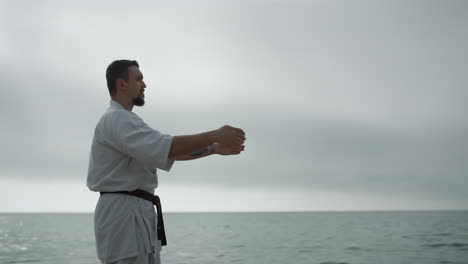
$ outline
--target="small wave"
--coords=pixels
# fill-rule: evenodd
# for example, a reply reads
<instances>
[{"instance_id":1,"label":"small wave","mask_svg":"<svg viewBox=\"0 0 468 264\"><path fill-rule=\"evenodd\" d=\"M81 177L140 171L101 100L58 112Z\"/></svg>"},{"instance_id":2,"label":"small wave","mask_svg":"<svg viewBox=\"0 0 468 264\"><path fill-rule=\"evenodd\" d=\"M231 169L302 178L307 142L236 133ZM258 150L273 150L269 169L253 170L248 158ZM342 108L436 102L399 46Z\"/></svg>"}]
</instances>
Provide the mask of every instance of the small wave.
<instances>
[{"instance_id":1,"label":"small wave","mask_svg":"<svg viewBox=\"0 0 468 264\"><path fill-rule=\"evenodd\" d=\"M449 244L440 243L438 244L425 244L421 245L424 247L428 247L435 248L444 247L448 245Z\"/></svg>"},{"instance_id":2,"label":"small wave","mask_svg":"<svg viewBox=\"0 0 468 264\"><path fill-rule=\"evenodd\" d=\"M360 247L352 246L353 247L348 247L345 249L350 250L361 250L361 248Z\"/></svg>"},{"instance_id":3,"label":"small wave","mask_svg":"<svg viewBox=\"0 0 468 264\"><path fill-rule=\"evenodd\" d=\"M445 247L450 247L459 248L468 246L468 244L462 243L458 243L454 242L456 243L446 243L428 244L424 244L421 246L426 247L436 248Z\"/></svg>"},{"instance_id":4,"label":"small wave","mask_svg":"<svg viewBox=\"0 0 468 264\"><path fill-rule=\"evenodd\" d=\"M344 262L321 262L318 264L348 264L350 263Z\"/></svg>"},{"instance_id":5,"label":"small wave","mask_svg":"<svg viewBox=\"0 0 468 264\"><path fill-rule=\"evenodd\" d=\"M235 245L231 247L233 248L242 248L247 247L243 244L238 244L240 245Z\"/></svg>"},{"instance_id":6,"label":"small wave","mask_svg":"<svg viewBox=\"0 0 468 264\"><path fill-rule=\"evenodd\" d=\"M411 235L403 235L402 238L407 239L418 239L416 238L425 239L431 239L435 237L445 237L454 236L452 235L454 234L445 232L445 233L426 234L422 234L416 235L415 234Z\"/></svg>"},{"instance_id":7,"label":"small wave","mask_svg":"<svg viewBox=\"0 0 468 264\"><path fill-rule=\"evenodd\" d=\"M41 262L40 260L36 259L28 259L24 260L14 260L4 262L9 264L12 263L28 263L37 262Z\"/></svg>"},{"instance_id":8,"label":"small wave","mask_svg":"<svg viewBox=\"0 0 468 264\"><path fill-rule=\"evenodd\" d=\"M468 246L468 244L460 243L451 243L453 244L449 244L453 247L463 247Z\"/></svg>"},{"instance_id":9,"label":"small wave","mask_svg":"<svg viewBox=\"0 0 468 264\"><path fill-rule=\"evenodd\" d=\"M302 253L300 254L305 253L311 253L315 251L311 249L300 249L296 251L298 252L296 253Z\"/></svg>"},{"instance_id":10,"label":"small wave","mask_svg":"<svg viewBox=\"0 0 468 264\"><path fill-rule=\"evenodd\" d=\"M433 236L439 236L443 237L452 236L452 234L450 233L440 233L436 234L433 234Z\"/></svg>"}]
</instances>

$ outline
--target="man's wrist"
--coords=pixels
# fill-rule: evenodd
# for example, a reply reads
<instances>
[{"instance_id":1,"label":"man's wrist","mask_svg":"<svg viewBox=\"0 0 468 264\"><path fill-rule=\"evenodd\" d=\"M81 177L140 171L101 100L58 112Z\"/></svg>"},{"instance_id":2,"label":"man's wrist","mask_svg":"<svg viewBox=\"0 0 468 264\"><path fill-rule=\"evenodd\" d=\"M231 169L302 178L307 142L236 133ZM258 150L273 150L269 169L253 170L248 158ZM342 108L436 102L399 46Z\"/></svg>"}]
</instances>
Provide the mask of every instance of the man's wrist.
<instances>
[{"instance_id":1,"label":"man's wrist","mask_svg":"<svg viewBox=\"0 0 468 264\"><path fill-rule=\"evenodd\" d=\"M210 131L206 134L208 134L208 138L209 144L213 144L219 141L219 131L218 129L216 130Z\"/></svg>"},{"instance_id":2,"label":"man's wrist","mask_svg":"<svg viewBox=\"0 0 468 264\"><path fill-rule=\"evenodd\" d=\"M217 154L217 147L218 143L214 143L210 145L209 148L209 153L212 154Z\"/></svg>"}]
</instances>

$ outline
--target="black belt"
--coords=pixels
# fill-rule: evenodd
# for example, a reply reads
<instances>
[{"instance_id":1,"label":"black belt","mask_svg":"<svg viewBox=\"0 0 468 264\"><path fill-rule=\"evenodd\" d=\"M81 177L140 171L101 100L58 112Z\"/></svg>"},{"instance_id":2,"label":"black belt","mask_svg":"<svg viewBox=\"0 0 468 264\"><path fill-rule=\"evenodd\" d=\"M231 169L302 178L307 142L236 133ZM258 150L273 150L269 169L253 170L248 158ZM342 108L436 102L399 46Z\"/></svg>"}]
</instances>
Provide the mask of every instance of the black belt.
<instances>
[{"instance_id":1,"label":"black belt","mask_svg":"<svg viewBox=\"0 0 468 264\"><path fill-rule=\"evenodd\" d=\"M104 192L100 192L100 194L113 193L126 194L138 197L146 200L151 202L156 206L157 210L157 218L158 216L157 229L158 239L161 240L161 245L163 246L167 245L167 243L163 219L160 198L156 195L154 195L148 192L139 189L130 192L128 191Z\"/></svg>"}]
</instances>

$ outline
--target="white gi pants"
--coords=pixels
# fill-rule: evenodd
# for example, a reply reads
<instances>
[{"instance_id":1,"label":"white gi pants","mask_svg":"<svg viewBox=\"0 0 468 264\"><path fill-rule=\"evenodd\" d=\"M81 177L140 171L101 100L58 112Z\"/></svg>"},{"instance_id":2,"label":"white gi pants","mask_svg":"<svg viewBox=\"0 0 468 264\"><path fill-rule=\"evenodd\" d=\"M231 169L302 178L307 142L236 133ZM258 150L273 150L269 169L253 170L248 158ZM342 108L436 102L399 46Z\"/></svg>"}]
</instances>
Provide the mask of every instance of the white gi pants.
<instances>
[{"instance_id":1,"label":"white gi pants","mask_svg":"<svg viewBox=\"0 0 468 264\"><path fill-rule=\"evenodd\" d=\"M160 264L161 262L159 253L144 255L147 253L140 255L137 257L128 258L120 260L116 262L108 263L111 264Z\"/></svg>"},{"instance_id":2,"label":"white gi pants","mask_svg":"<svg viewBox=\"0 0 468 264\"><path fill-rule=\"evenodd\" d=\"M103 264L160 264L160 258L161 244L157 237L156 227L157 219L154 207L152 203L143 199L125 194L102 194L97 204L94 217L96 245L98 256Z\"/></svg>"},{"instance_id":3,"label":"white gi pants","mask_svg":"<svg viewBox=\"0 0 468 264\"><path fill-rule=\"evenodd\" d=\"M143 239L141 238L137 240L138 246L139 250L139 254L137 257L133 257L122 259L118 261L109 263L110 264L161 264L160 256L160 252L158 252L148 254L145 250L144 248Z\"/></svg>"}]
</instances>

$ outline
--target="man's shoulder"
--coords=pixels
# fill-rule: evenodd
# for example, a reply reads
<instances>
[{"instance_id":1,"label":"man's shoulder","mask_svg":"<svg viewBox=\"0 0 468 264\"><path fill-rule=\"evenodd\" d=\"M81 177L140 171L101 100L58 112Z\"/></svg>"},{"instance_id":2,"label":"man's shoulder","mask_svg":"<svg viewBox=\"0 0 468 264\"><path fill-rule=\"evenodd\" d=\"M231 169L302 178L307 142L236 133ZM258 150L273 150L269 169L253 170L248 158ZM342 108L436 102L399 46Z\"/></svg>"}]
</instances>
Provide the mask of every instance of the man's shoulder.
<instances>
[{"instance_id":1,"label":"man's shoulder","mask_svg":"<svg viewBox=\"0 0 468 264\"><path fill-rule=\"evenodd\" d=\"M95 136L104 137L114 136L119 134L129 129L140 127L143 122L141 118L137 115L131 112L126 110L108 108L101 117L96 127L95 132Z\"/></svg>"},{"instance_id":2,"label":"man's shoulder","mask_svg":"<svg viewBox=\"0 0 468 264\"><path fill-rule=\"evenodd\" d=\"M130 111L125 110L121 109L110 108L106 110L106 111L103 115L100 123L110 123L117 124L121 123L126 124L131 123L136 124L144 121L138 116L138 115Z\"/></svg>"},{"instance_id":3,"label":"man's shoulder","mask_svg":"<svg viewBox=\"0 0 468 264\"><path fill-rule=\"evenodd\" d=\"M106 119L114 119L118 121L118 120L135 119L141 119L139 116L132 112L127 110L121 109L112 108L108 108L101 118Z\"/></svg>"}]
</instances>

